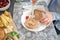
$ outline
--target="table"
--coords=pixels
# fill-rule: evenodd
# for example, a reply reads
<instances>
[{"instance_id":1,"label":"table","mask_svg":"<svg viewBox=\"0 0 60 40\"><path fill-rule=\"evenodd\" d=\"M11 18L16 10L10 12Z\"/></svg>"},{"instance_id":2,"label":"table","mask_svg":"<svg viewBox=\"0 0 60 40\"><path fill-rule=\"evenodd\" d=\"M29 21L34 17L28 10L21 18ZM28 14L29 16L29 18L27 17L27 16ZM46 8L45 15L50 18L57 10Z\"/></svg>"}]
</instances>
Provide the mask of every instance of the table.
<instances>
[{"instance_id":1,"label":"table","mask_svg":"<svg viewBox=\"0 0 60 40\"><path fill-rule=\"evenodd\" d=\"M17 27L19 32L22 33L23 37L22 35L23 40L59 40L57 39L58 37L55 30L54 25L52 24L44 30L39 32L35 32L37 33L29 31L24 28L21 24L21 16L23 13L22 6L24 6L20 4L22 3L15 3L14 7L13 18L14 21Z\"/></svg>"}]
</instances>

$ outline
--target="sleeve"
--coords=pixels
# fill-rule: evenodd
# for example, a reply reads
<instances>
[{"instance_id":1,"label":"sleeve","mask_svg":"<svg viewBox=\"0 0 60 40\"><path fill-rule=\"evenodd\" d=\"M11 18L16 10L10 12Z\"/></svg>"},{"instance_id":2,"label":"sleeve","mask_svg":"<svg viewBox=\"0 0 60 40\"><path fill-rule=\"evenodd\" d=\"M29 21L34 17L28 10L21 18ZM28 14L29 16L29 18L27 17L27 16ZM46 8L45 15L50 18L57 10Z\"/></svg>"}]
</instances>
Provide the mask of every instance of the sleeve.
<instances>
[{"instance_id":1,"label":"sleeve","mask_svg":"<svg viewBox=\"0 0 60 40\"><path fill-rule=\"evenodd\" d=\"M52 12L52 14L54 18L53 20L60 20L60 13Z\"/></svg>"}]
</instances>

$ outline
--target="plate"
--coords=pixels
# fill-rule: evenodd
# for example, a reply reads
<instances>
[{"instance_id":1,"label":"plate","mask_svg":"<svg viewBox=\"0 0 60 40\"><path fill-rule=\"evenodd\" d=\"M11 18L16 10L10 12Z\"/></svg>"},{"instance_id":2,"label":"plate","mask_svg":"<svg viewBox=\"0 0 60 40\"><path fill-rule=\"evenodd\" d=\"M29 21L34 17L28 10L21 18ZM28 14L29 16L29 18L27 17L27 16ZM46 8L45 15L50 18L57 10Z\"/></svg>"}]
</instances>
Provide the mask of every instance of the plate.
<instances>
[{"instance_id":1,"label":"plate","mask_svg":"<svg viewBox=\"0 0 60 40\"><path fill-rule=\"evenodd\" d=\"M30 29L26 27L24 23L25 23L26 19L26 16L30 16L31 12L31 10L30 10L23 12L23 15L21 17L21 22L24 28L30 31L37 32L44 30L47 26L43 24L39 23L41 24L36 28L34 29Z\"/></svg>"}]
</instances>

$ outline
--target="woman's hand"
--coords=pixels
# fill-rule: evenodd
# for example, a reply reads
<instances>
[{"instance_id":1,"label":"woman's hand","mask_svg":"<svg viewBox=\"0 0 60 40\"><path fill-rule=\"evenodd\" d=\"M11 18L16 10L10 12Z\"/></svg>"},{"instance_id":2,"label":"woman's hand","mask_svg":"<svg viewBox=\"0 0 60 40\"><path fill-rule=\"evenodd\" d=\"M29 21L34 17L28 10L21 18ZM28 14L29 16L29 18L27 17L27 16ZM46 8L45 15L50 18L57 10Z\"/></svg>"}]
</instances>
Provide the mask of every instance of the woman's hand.
<instances>
[{"instance_id":1,"label":"woman's hand","mask_svg":"<svg viewBox=\"0 0 60 40\"><path fill-rule=\"evenodd\" d=\"M35 5L35 3L39 0L32 0L32 4Z\"/></svg>"},{"instance_id":2,"label":"woman's hand","mask_svg":"<svg viewBox=\"0 0 60 40\"><path fill-rule=\"evenodd\" d=\"M19 39L15 36L14 35L13 40L17 40Z\"/></svg>"},{"instance_id":3,"label":"woman's hand","mask_svg":"<svg viewBox=\"0 0 60 40\"><path fill-rule=\"evenodd\" d=\"M53 14L52 16L51 12L45 11L43 9L44 15L40 20L40 22L48 26L52 23L53 19Z\"/></svg>"}]
</instances>

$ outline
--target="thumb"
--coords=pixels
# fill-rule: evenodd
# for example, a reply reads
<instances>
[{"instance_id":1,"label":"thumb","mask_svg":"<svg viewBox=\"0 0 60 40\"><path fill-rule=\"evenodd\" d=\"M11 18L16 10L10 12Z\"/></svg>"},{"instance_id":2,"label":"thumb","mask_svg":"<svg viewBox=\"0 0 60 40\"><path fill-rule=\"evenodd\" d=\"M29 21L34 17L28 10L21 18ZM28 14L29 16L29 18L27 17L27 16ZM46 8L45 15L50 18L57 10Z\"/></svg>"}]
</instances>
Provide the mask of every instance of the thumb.
<instances>
[{"instance_id":1,"label":"thumb","mask_svg":"<svg viewBox=\"0 0 60 40\"><path fill-rule=\"evenodd\" d=\"M14 35L13 40L17 40L19 39L15 36Z\"/></svg>"}]
</instances>

